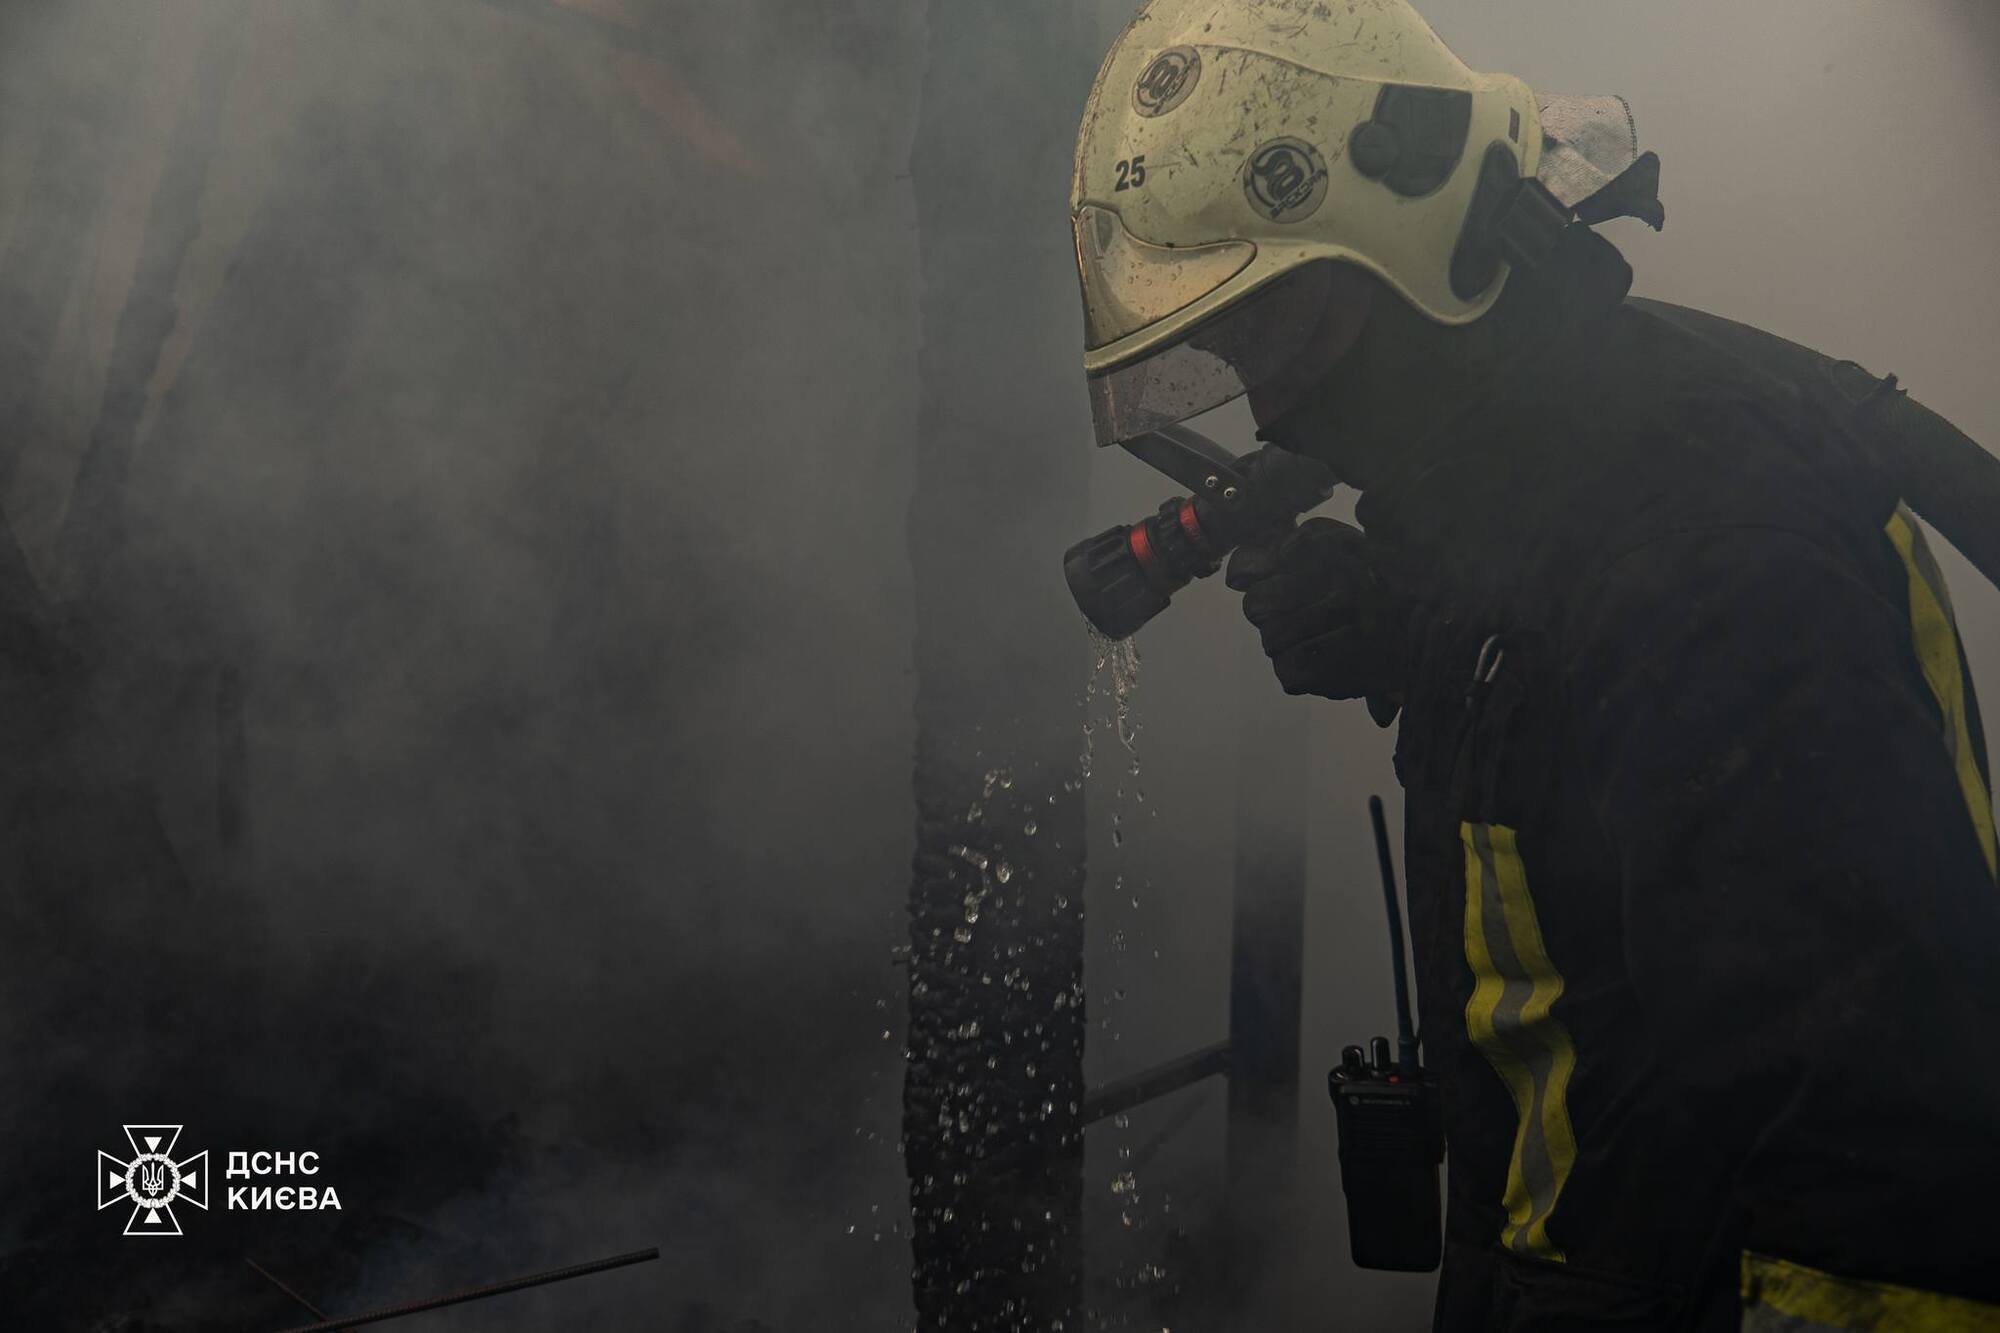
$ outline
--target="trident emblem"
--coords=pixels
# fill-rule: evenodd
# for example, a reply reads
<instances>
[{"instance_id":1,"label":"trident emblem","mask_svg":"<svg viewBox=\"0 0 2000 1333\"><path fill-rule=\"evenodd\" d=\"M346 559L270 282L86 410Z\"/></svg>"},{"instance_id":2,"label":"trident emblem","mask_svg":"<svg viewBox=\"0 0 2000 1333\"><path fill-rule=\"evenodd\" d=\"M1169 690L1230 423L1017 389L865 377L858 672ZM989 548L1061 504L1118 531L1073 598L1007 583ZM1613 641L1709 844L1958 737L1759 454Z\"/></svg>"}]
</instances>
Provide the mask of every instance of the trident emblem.
<instances>
[{"instance_id":1,"label":"trident emblem","mask_svg":"<svg viewBox=\"0 0 2000 1333\"><path fill-rule=\"evenodd\" d=\"M178 1235L183 1234L172 1205L182 1201L207 1209L207 1150L177 1161L172 1156L182 1125L125 1125L124 1130L133 1153L127 1161L100 1150L97 1165L97 1206L100 1211L122 1201L134 1205L124 1235Z\"/></svg>"}]
</instances>

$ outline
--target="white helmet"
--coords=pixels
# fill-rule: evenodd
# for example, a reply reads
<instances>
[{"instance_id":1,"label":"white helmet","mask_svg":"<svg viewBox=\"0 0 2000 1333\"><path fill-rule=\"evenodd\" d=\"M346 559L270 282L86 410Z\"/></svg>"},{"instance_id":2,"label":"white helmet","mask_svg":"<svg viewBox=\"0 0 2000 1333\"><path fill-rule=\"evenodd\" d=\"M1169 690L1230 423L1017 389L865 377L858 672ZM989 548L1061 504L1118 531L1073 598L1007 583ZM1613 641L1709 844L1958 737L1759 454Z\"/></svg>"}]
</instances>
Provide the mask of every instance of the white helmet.
<instances>
[{"instance_id":1,"label":"white helmet","mask_svg":"<svg viewBox=\"0 0 2000 1333\"><path fill-rule=\"evenodd\" d=\"M1331 287L1323 260L1343 261L1372 273L1430 319L1453 326L1477 320L1495 305L1511 262L1531 261L1567 222L1585 182L1602 185L1604 153L1562 149L1550 162L1565 169L1555 194L1533 183L1544 154L1542 110L1529 87L1513 76L1478 74L1461 63L1405 0L1149 0L1113 46L1094 85L1079 132L1071 204L1086 323L1086 364L1099 443L1117 443L1216 407L1276 375L1298 352L1322 317ZM1604 118L1565 109L1601 133Z\"/></svg>"}]
</instances>

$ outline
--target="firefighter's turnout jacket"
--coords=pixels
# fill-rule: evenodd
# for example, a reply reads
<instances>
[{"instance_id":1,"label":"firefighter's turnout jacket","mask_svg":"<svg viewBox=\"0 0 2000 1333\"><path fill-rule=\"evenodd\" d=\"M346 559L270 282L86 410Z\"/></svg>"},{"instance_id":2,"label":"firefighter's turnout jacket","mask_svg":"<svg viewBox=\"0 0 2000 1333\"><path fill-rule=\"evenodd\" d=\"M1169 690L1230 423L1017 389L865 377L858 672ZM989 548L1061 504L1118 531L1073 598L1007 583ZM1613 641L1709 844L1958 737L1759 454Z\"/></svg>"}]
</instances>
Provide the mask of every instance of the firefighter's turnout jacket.
<instances>
[{"instance_id":1,"label":"firefighter's turnout jacket","mask_svg":"<svg viewBox=\"0 0 2000 1333\"><path fill-rule=\"evenodd\" d=\"M1606 242L1566 242L1568 312L1505 394L1471 408L1358 507L1375 556L1416 607L1396 762L1407 795L1406 852L1423 1037L1443 1087L1449 1150L1448 1242L1437 1317L1439 1330L2000 1329L2000 891L1983 735L1947 589L1921 529L1847 422L1693 335L1622 303L1631 273Z\"/></svg>"}]
</instances>

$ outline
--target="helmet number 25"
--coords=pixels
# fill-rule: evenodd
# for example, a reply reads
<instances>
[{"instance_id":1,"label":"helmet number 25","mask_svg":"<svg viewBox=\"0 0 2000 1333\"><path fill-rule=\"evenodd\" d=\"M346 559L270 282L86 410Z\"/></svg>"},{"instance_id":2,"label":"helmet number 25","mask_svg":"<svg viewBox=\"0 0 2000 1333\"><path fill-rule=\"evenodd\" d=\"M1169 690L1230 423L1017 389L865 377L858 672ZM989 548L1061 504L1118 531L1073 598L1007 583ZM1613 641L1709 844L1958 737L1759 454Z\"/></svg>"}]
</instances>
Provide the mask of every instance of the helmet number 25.
<instances>
[{"instance_id":1,"label":"helmet number 25","mask_svg":"<svg viewBox=\"0 0 2000 1333\"><path fill-rule=\"evenodd\" d=\"M1145 155L1139 155L1128 159L1115 162L1116 181L1114 192L1140 188L1146 183Z\"/></svg>"}]
</instances>

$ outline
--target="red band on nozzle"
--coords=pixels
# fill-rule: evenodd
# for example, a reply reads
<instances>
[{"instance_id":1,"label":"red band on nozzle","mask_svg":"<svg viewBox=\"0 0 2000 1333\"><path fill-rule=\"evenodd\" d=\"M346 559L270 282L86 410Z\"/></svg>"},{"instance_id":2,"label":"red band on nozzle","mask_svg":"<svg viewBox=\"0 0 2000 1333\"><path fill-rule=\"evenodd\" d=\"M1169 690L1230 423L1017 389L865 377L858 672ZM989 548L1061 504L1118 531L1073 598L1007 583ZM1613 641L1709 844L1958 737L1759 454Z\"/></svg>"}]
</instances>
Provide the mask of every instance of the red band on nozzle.
<instances>
[{"instance_id":1,"label":"red band on nozzle","mask_svg":"<svg viewBox=\"0 0 2000 1333\"><path fill-rule=\"evenodd\" d=\"M1149 576L1158 575L1157 560L1146 525L1142 522L1133 526L1128 532L1128 545L1132 553Z\"/></svg>"},{"instance_id":2,"label":"red band on nozzle","mask_svg":"<svg viewBox=\"0 0 2000 1333\"><path fill-rule=\"evenodd\" d=\"M1183 501L1179 513L1179 521L1183 530L1199 550L1206 549L1203 532L1193 499Z\"/></svg>"}]
</instances>

